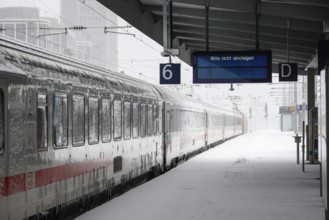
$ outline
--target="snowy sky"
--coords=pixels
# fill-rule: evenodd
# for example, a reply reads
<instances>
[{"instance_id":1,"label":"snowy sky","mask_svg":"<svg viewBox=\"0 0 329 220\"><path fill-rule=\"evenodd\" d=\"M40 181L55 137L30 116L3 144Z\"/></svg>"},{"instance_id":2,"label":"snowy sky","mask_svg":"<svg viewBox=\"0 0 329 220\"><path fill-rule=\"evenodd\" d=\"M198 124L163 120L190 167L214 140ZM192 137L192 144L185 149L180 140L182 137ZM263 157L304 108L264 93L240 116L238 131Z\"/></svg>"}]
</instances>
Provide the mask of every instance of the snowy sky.
<instances>
[{"instance_id":1,"label":"snowy sky","mask_svg":"<svg viewBox=\"0 0 329 220\"><path fill-rule=\"evenodd\" d=\"M18 6L25 7L32 7L37 6L35 7L40 8L40 12L42 16L47 16L52 17L59 18L60 10L60 0L0 0L1 4L0 8L1 7L20 7Z\"/></svg>"}]
</instances>

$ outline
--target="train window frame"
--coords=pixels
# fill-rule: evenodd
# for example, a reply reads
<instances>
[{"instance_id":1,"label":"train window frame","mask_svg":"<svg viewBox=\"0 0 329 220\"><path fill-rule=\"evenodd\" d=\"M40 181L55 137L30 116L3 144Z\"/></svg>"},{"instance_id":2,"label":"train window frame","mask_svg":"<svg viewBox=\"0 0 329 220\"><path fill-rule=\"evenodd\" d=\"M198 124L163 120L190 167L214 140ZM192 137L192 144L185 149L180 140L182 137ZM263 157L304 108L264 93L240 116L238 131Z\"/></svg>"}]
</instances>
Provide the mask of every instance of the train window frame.
<instances>
[{"instance_id":1,"label":"train window frame","mask_svg":"<svg viewBox=\"0 0 329 220\"><path fill-rule=\"evenodd\" d=\"M49 123L49 119L48 100L48 95L47 90L43 89L38 89L37 92L37 100L36 105L37 103L36 114L36 131L37 149L39 151L47 151L48 149L49 143L48 145L49 137L48 133ZM45 138L44 142L45 146L43 147L39 147L38 141L39 137L38 126L39 123L38 118L38 113L39 107L45 107L44 112L45 112L45 116L44 120L46 125L44 129L43 129L45 133ZM41 95L45 96L44 99L41 97L40 97Z\"/></svg>"},{"instance_id":2,"label":"train window frame","mask_svg":"<svg viewBox=\"0 0 329 220\"><path fill-rule=\"evenodd\" d=\"M157 104L153 104L153 134L156 135L157 135L158 131L158 112L157 108L158 110L158 106Z\"/></svg>"},{"instance_id":3,"label":"train window frame","mask_svg":"<svg viewBox=\"0 0 329 220\"><path fill-rule=\"evenodd\" d=\"M161 135L162 133L162 121L163 117L162 115L163 107L161 103L158 103L157 106L158 107L157 112L157 135Z\"/></svg>"},{"instance_id":4,"label":"train window frame","mask_svg":"<svg viewBox=\"0 0 329 220\"><path fill-rule=\"evenodd\" d=\"M114 141L118 141L122 140L123 133L122 130L123 125L122 120L123 116L122 115L123 109L122 104L122 100L118 99L114 99L113 102L113 121L112 119L113 125L113 139ZM115 103L119 103L121 105L119 105L121 109L120 112L120 123L119 136L116 136L116 124L117 120L115 120L116 107Z\"/></svg>"},{"instance_id":5,"label":"train window frame","mask_svg":"<svg viewBox=\"0 0 329 220\"><path fill-rule=\"evenodd\" d=\"M146 122L147 118L147 103L141 103L140 106L140 131L139 133L141 138L143 138L147 137L147 120ZM142 129L142 125L144 125L144 129ZM144 108L144 113L143 110L143 106ZM144 120L141 119L145 118L144 119Z\"/></svg>"},{"instance_id":6,"label":"train window frame","mask_svg":"<svg viewBox=\"0 0 329 220\"><path fill-rule=\"evenodd\" d=\"M86 121L85 117L86 111L86 99L84 95L80 94L72 94L72 118L71 116L72 124L72 146L75 147L84 146L86 141L86 134L85 129ZM82 128L83 132L83 143L78 143L74 142L74 133L75 127L73 114L74 112L74 98L76 97L82 97L83 101L83 124Z\"/></svg>"},{"instance_id":7,"label":"train window frame","mask_svg":"<svg viewBox=\"0 0 329 220\"><path fill-rule=\"evenodd\" d=\"M154 121L153 114L153 105L152 103L148 103L147 105L146 116L147 114L146 119L147 117L146 122L147 120L146 127L147 127L146 131L146 135L148 136L152 136L154 135L153 128L153 119Z\"/></svg>"},{"instance_id":8,"label":"train window frame","mask_svg":"<svg viewBox=\"0 0 329 220\"><path fill-rule=\"evenodd\" d=\"M100 117L99 110L100 112L99 105L99 98L95 96L89 96L88 99L88 144L90 145L94 145L99 143L99 134L100 136L99 129L99 125ZM90 105L91 101L92 100L97 102L97 112L96 110L97 116L97 126L96 124L97 132L97 138L95 140L91 140L91 133L90 118L91 114L90 116L91 108L90 110L91 103Z\"/></svg>"},{"instance_id":9,"label":"train window frame","mask_svg":"<svg viewBox=\"0 0 329 220\"><path fill-rule=\"evenodd\" d=\"M54 91L53 94L53 110L52 115L53 125L52 123L53 129L53 133L52 131L53 137L53 145L54 149L60 149L67 148L69 144L69 137L68 133L69 129L69 120L68 115L69 117L68 106L68 94L67 92L59 91ZM55 120L55 102L56 94L61 94L66 96L66 105L67 103L66 112L67 119L66 123L67 129L66 133L67 141L66 139L66 144L61 145L57 145L56 140L55 129L55 124L54 126Z\"/></svg>"},{"instance_id":10,"label":"train window frame","mask_svg":"<svg viewBox=\"0 0 329 220\"><path fill-rule=\"evenodd\" d=\"M131 138L132 128L131 130L132 125L131 120L132 120L131 113L132 113L131 108L131 101L127 100L123 101L123 136L124 140L130 140ZM126 122L127 122L126 117L126 106L129 106L129 126L126 126L127 125ZM129 129L129 135L126 136L126 128L129 127L130 131ZM126 105L127 104L129 105Z\"/></svg>"},{"instance_id":11,"label":"train window frame","mask_svg":"<svg viewBox=\"0 0 329 220\"><path fill-rule=\"evenodd\" d=\"M111 142L112 138L112 116L111 118L112 112L112 107L111 98L110 98L105 97L101 99L101 131L101 137L102 143L107 143ZM105 99L107 102L108 100L109 108L109 126L109 134L106 134L109 136L108 139L104 140L104 113L103 108Z\"/></svg>"},{"instance_id":12,"label":"train window frame","mask_svg":"<svg viewBox=\"0 0 329 220\"><path fill-rule=\"evenodd\" d=\"M0 88L0 125L1 123L0 130L0 155L3 155L5 150L5 125L6 127L5 120L5 96L4 92L2 88Z\"/></svg>"},{"instance_id":13,"label":"train window frame","mask_svg":"<svg viewBox=\"0 0 329 220\"><path fill-rule=\"evenodd\" d=\"M138 102L133 102L132 105L132 135L133 139L138 139L140 135L140 103ZM135 135L134 128L135 130L135 125L134 121L136 116L137 116L137 135ZM136 112L133 110L137 110L137 115L136 113L135 115ZM133 107L137 107L137 109L136 109Z\"/></svg>"}]
</instances>

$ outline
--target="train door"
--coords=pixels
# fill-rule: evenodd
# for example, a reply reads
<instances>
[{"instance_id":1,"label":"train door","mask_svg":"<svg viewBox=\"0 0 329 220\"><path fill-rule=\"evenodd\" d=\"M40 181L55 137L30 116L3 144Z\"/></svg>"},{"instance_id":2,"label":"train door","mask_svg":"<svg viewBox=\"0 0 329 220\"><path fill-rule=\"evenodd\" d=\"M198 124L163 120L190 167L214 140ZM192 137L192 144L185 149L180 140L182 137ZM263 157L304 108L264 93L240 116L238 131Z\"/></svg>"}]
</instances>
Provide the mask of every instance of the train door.
<instances>
[{"instance_id":1,"label":"train door","mask_svg":"<svg viewBox=\"0 0 329 220\"><path fill-rule=\"evenodd\" d=\"M225 134L226 120L226 116L224 112L223 114L223 121L222 132L222 136L224 142L225 140Z\"/></svg>"},{"instance_id":2,"label":"train door","mask_svg":"<svg viewBox=\"0 0 329 220\"><path fill-rule=\"evenodd\" d=\"M233 130L233 136L237 135L236 134L236 117L237 116L233 115L233 124L234 122L233 127L234 125Z\"/></svg>"},{"instance_id":3,"label":"train door","mask_svg":"<svg viewBox=\"0 0 329 220\"><path fill-rule=\"evenodd\" d=\"M8 154L7 156L8 151L7 132L6 134L7 128L7 108L8 104L7 97L7 83L6 79L2 78L0 78L0 219L7 219L7 214L8 209L7 204L6 190L7 186L6 187L7 181L6 182L5 178L7 175L7 162Z\"/></svg>"},{"instance_id":4,"label":"train door","mask_svg":"<svg viewBox=\"0 0 329 220\"><path fill-rule=\"evenodd\" d=\"M208 140L208 134L209 128L208 130L209 124L209 116L207 112L205 110L205 124L204 127L205 125L204 133L205 143L205 147L207 150Z\"/></svg>"},{"instance_id":5,"label":"train door","mask_svg":"<svg viewBox=\"0 0 329 220\"><path fill-rule=\"evenodd\" d=\"M171 159L170 157L171 143L171 134L170 130L171 118L171 107L170 103L166 103L165 101L163 109L163 141L163 153L164 169L169 168Z\"/></svg>"}]
</instances>

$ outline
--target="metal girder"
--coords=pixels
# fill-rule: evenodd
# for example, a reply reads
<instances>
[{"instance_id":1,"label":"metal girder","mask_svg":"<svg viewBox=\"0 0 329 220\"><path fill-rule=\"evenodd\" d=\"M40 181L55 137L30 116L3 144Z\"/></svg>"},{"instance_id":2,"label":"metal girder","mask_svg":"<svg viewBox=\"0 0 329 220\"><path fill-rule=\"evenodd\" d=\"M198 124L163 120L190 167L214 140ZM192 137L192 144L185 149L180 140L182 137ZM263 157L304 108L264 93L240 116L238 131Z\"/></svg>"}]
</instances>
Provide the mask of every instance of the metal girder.
<instances>
[{"instance_id":1,"label":"metal girder","mask_svg":"<svg viewBox=\"0 0 329 220\"><path fill-rule=\"evenodd\" d=\"M305 19L318 21L329 20L329 12L328 14L329 3L324 1L314 1L319 4L313 3L313 0L305 1L293 1L261 1L261 15L271 15L280 17L293 18ZM220 10L236 12L241 12L254 14L257 0L215 0L210 2L210 6L212 10ZM190 5L204 6L204 0L172 0L176 3Z\"/></svg>"},{"instance_id":2,"label":"metal girder","mask_svg":"<svg viewBox=\"0 0 329 220\"><path fill-rule=\"evenodd\" d=\"M220 50L223 48L227 50L253 50L255 49L255 45L245 44L243 42L239 43L235 43L222 41L210 40L210 47L212 48L216 48L216 50ZM263 43L260 45L262 50L272 50L273 46L276 50L286 51L286 46L274 45L270 42L268 43ZM191 45L194 43L198 43L200 45L205 45L205 40L203 39L195 39L187 37L179 37L179 39L186 43L186 44ZM297 47L291 46L290 49L291 53L305 52L305 49L301 49ZM308 54L312 54L313 50L312 48L308 50Z\"/></svg>"},{"instance_id":3,"label":"metal girder","mask_svg":"<svg viewBox=\"0 0 329 220\"><path fill-rule=\"evenodd\" d=\"M227 36L228 36L234 39L239 39L243 40L246 39L250 39L255 40L255 33L253 32L241 32L237 30L225 30L216 28L212 28L210 34L216 35ZM175 25L174 30L174 31L178 32L187 33L198 34L202 34L205 32L205 28L203 26L181 25ZM297 32L293 32L293 35L288 38L292 41L298 40L296 41L303 41L312 43L317 42L317 38L310 38L312 39L306 38L300 38L298 34L300 34ZM280 34L273 35L275 34L261 32L261 37L263 36L274 37L282 40L286 40L286 35L278 35Z\"/></svg>"},{"instance_id":4,"label":"metal girder","mask_svg":"<svg viewBox=\"0 0 329 220\"><path fill-rule=\"evenodd\" d=\"M209 20L217 20L237 22L238 23L255 24L255 15L250 13L245 13L226 11L210 10L209 15ZM322 22L318 21L313 21L302 19L290 18L290 26L292 30L300 30L304 31L317 33L322 31L323 27ZM174 20L176 17L187 18L204 19L204 8L190 8L174 7L173 12ZM271 15L261 15L260 24L262 26L281 28L286 29L287 18L279 17ZM143 6L157 15L162 16L162 11L161 7L152 5L153 6Z\"/></svg>"},{"instance_id":5,"label":"metal girder","mask_svg":"<svg viewBox=\"0 0 329 220\"><path fill-rule=\"evenodd\" d=\"M210 40L216 40L230 42L242 42L255 45L255 39L253 38L249 38L245 37L245 38L228 35L223 34L219 31L216 33L211 32L209 36L210 36ZM189 37L197 39L199 38L204 39L206 35L205 34L204 32L195 32L197 31L191 32L183 31L179 29L174 28L173 31L174 31L174 35L182 37ZM297 39L290 39L290 45L293 46L303 48L308 48L312 49L316 47L317 45L317 41L308 41ZM287 39L265 35L261 35L260 43L269 43L271 42L277 44L284 45L282 46L287 45Z\"/></svg>"},{"instance_id":6,"label":"metal girder","mask_svg":"<svg viewBox=\"0 0 329 220\"><path fill-rule=\"evenodd\" d=\"M255 34L255 25L224 21L214 20L210 20L210 34L214 30L226 30L238 32L250 33ZM188 18L176 18L173 20L174 28L177 26L193 27L193 28L197 27L204 28L204 21L200 19ZM290 38L302 39L309 40L317 40L321 38L321 34L319 32L318 34L314 33L296 30L290 30ZM261 34L277 36L285 38L287 30L285 29L272 27L260 26L260 32Z\"/></svg>"}]
</instances>

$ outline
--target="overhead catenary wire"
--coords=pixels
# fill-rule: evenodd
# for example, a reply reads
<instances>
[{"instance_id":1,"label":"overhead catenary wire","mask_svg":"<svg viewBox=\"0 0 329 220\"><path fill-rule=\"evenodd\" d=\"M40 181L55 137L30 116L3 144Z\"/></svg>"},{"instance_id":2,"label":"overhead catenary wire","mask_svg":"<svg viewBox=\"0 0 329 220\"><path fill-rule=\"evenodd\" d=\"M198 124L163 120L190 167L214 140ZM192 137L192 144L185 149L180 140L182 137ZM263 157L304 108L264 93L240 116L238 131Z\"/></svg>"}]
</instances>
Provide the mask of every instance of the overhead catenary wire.
<instances>
[{"instance_id":1,"label":"overhead catenary wire","mask_svg":"<svg viewBox=\"0 0 329 220\"><path fill-rule=\"evenodd\" d=\"M110 66L114 66L118 67L126 72L134 73L138 73L141 71L134 70L132 66L125 69L121 64L125 62L118 59L114 62L97 57L91 56L93 55L88 54L86 58L92 60L105 64L109 64ZM39 42L43 41L42 45L48 45L46 47L51 50L57 51L62 51L67 48L59 43L52 41L50 46L48 38L42 38L42 37L38 39L38 43ZM48 6L44 1L38 0L42 6L40 9L43 13L56 15L58 17L63 21L73 26L70 21L67 20L63 17L54 11L54 9ZM15 31L23 35L27 36L26 41L30 38L36 38L33 33L25 30L37 29L38 28L33 28L26 26L26 28L17 27L17 29L13 29L7 28L11 31ZM143 65L137 62L152 62L152 60L147 61L145 60L136 60L130 57L126 54L121 53L109 45L109 48L113 49L114 53L120 54L128 58L133 65ZM148 47L157 52L161 51L157 49L143 40L143 35L137 37L135 35L135 39L146 45ZM31 1L23 0L33 7L35 11L36 17L39 21L39 14L34 1L35 0ZM104 29L104 27L99 26L97 27L89 26L85 26L89 29ZM70 48L73 53L71 54L77 54L77 48L75 47ZM47 28L50 30L65 30L65 28ZM124 31L129 33L126 26L119 26L120 28L125 29ZM80 32L86 36L93 37L87 32ZM110 29L119 27L116 24L115 27L106 27ZM114 22L106 18L107 21L111 22L111 24L115 24ZM84 6L85 5L94 8L85 2ZM156 70L156 67L148 67ZM5 30L4 26L1 30ZM97 43L102 44L101 41ZM105 16L102 16L105 20ZM105 26L111 26L110 24ZM51 33L55 35L57 33ZM95 8L93 11L95 12ZM41 48L42 47L40 43ZM98 39L93 39L96 40ZM163 60L158 60L161 61ZM158 61L153 61L156 62ZM127 64L122 64L125 65Z\"/></svg>"},{"instance_id":2,"label":"overhead catenary wire","mask_svg":"<svg viewBox=\"0 0 329 220\"><path fill-rule=\"evenodd\" d=\"M113 24L115 25L117 24L110 19L100 13L92 7L89 5L83 0L77 0L81 3L97 14ZM140 39L135 36L134 35L135 39L136 39L140 41L141 42L155 51L159 53L160 53L162 52L158 50L150 45L144 41L143 42L142 38ZM132 34L123 29L122 30L130 34Z\"/></svg>"},{"instance_id":3,"label":"overhead catenary wire","mask_svg":"<svg viewBox=\"0 0 329 220\"><path fill-rule=\"evenodd\" d=\"M15 31L21 34L23 34L29 37L31 37L44 41L45 44L47 44L47 40L45 39L39 38L36 36L28 34L25 32L18 31L14 28L9 28L10 30ZM135 72L129 69L119 65L116 62L115 64L108 62L106 62L107 64L118 67L126 71L136 74L138 74L138 72ZM88 59L89 58L93 60L101 61L105 63L105 61L103 60L99 60L99 59L94 57L90 55L88 55ZM63 47L60 45L53 42L51 43L57 46L62 49L66 49L67 48ZM77 53L77 50L73 50L73 52Z\"/></svg>"},{"instance_id":4,"label":"overhead catenary wire","mask_svg":"<svg viewBox=\"0 0 329 220\"><path fill-rule=\"evenodd\" d=\"M44 7L50 11L55 15L59 17L61 20L70 25L73 26L73 24L57 13L52 9L50 8L41 1L39 0L39 1ZM130 60L134 60L132 58L125 54L121 53L117 50L112 47L113 51L118 54L120 54L130 59ZM123 68L123 67L119 65L114 65L116 66L127 71L138 74L139 70L138 72L135 72L126 68ZM107 61L101 60L97 58L93 58L93 60L97 60L105 64L106 64L110 63ZM104 25L103 27L86 27L89 29L104 29ZM112 24L116 25L116 23L108 19L106 17L102 15L103 18L106 18L107 21L111 22ZM88 36L88 37L92 37L91 35L86 32L81 32L84 34ZM53 29L60 30L65 30L62 28L55 28ZM127 28L127 26L123 26L120 28ZM109 28L116 28L117 26L115 27L106 27ZM23 1L25 1L30 4L32 4L26 0ZM91 8L91 6L87 5L85 6L87 6ZM90 55L87 57L92 58ZM98 42L98 43L102 44L102 42ZM77 52L76 50L73 52ZM93 11L95 12L94 8ZM101 14L99 13L98 13L96 14ZM51 29L50 27L49 29ZM113 65L112 63L111 65ZM118 60L119 62L119 59Z\"/></svg>"}]
</instances>

